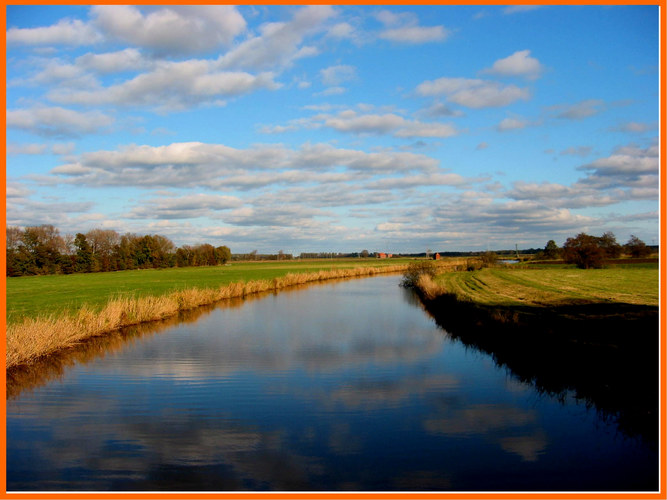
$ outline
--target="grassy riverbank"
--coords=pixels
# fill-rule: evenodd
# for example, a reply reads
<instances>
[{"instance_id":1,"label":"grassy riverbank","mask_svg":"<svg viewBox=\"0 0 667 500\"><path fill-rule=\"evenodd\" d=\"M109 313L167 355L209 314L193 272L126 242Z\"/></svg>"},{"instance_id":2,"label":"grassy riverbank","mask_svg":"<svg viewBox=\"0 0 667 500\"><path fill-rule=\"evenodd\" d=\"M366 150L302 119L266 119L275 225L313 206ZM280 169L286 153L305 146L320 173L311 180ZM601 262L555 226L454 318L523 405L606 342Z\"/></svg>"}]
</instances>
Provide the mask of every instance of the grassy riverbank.
<instances>
[{"instance_id":1,"label":"grassy riverbank","mask_svg":"<svg viewBox=\"0 0 667 500\"><path fill-rule=\"evenodd\" d=\"M99 273L23 277L7 279L7 322L11 324L19 322L26 318L48 315L59 315L75 312L83 306L93 310L100 310L109 300L120 298L138 298L150 296L160 296L187 289L212 289L233 283L272 279L282 277L290 273L294 274L363 267L382 267L408 264L409 259L317 259L302 261L266 261L233 263L226 266L155 269Z\"/></svg>"},{"instance_id":2,"label":"grassy riverbank","mask_svg":"<svg viewBox=\"0 0 667 500\"><path fill-rule=\"evenodd\" d=\"M340 260L300 263L259 263L239 264L227 267L170 269L162 271L136 271L79 275L8 279L8 318L6 368L28 363L93 336L100 335L131 325L167 318L180 312L228 298L245 296L256 293L279 290L290 286L331 279L367 276L389 272L399 272L405 269L406 263L391 261L360 261ZM51 287L41 287L46 281Z\"/></svg>"},{"instance_id":3,"label":"grassy riverbank","mask_svg":"<svg viewBox=\"0 0 667 500\"><path fill-rule=\"evenodd\" d=\"M539 269L506 267L500 268L487 268L472 272L451 272L438 275L433 282L444 292L452 293L459 299L489 306L523 306L546 307L578 303L620 303L653 306L658 306L659 296L658 267L629 266L616 268L583 270L575 268L553 268Z\"/></svg>"}]
</instances>

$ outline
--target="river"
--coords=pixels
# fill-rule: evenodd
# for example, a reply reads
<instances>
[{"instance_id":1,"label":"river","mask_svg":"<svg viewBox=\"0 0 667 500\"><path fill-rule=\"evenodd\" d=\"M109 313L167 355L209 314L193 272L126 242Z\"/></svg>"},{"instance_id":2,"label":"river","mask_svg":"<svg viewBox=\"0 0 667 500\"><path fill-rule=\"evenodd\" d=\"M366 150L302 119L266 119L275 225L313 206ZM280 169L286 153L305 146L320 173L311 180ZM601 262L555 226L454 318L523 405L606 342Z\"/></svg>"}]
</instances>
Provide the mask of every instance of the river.
<instances>
[{"instance_id":1,"label":"river","mask_svg":"<svg viewBox=\"0 0 667 500\"><path fill-rule=\"evenodd\" d=\"M59 358L15 379L7 391L7 491L227 491L231 490L330 491L655 491L658 486L658 451L639 438L622 434L611 419L602 419L594 407L567 395L555 397L536 390L493 362L492 357L450 338L423 309L413 295L398 286L401 277L394 275L321 284L222 304L195 312L195 316L99 339L67 358Z\"/></svg>"}]
</instances>

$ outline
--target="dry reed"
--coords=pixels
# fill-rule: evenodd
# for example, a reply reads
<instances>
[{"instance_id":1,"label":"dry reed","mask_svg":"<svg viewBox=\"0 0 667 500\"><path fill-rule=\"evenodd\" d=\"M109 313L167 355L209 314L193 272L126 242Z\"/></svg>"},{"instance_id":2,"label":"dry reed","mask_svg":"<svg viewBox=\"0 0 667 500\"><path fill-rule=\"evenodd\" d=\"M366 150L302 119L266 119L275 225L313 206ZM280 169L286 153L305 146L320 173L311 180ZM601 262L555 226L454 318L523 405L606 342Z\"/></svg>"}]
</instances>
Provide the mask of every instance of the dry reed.
<instances>
[{"instance_id":1,"label":"dry reed","mask_svg":"<svg viewBox=\"0 0 667 500\"><path fill-rule=\"evenodd\" d=\"M380 268L372 267L341 269L297 274L291 273L272 280L261 280L233 283L214 289L207 288L203 289L195 288L176 291L167 295L132 298L125 297L112 299L98 312L84 306L74 314L52 315L34 318L27 318L19 323L8 325L6 339L6 369L21 365L26 365L57 351L71 347L89 338L110 333L121 328L146 322L161 320L185 311L226 299L246 296L263 292L279 290L291 286L333 279L367 276L383 273L400 272L406 269L406 265L388 265Z\"/></svg>"}]
</instances>

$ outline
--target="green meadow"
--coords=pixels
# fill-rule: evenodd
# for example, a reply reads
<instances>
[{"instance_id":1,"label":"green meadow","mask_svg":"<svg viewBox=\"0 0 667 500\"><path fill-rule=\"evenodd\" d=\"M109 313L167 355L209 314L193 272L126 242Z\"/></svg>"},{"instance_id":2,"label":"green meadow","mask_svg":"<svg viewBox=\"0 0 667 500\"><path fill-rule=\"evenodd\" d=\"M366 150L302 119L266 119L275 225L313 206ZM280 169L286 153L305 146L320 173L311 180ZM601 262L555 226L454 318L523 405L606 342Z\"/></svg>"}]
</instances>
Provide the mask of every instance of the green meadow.
<instances>
[{"instance_id":1,"label":"green meadow","mask_svg":"<svg viewBox=\"0 0 667 500\"><path fill-rule=\"evenodd\" d=\"M471 272L449 272L438 275L434 281L445 292L455 294L459 300L469 301L488 306L529 306L546 307L571 303L619 303L654 306L659 306L659 273L657 264L637 264L599 269L578 269L573 267L559 266L532 268L527 266L486 268Z\"/></svg>"},{"instance_id":2,"label":"green meadow","mask_svg":"<svg viewBox=\"0 0 667 500\"><path fill-rule=\"evenodd\" d=\"M224 266L153 269L99 273L37 276L8 278L6 287L7 299L7 323L14 323L23 319L75 311L85 305L93 309L100 309L110 300L116 298L134 298L165 295L178 290L216 288L230 283L273 279L292 273L307 273L323 270L348 269L358 267L379 267L409 263L411 259L360 259L324 259L281 261L240 262Z\"/></svg>"}]
</instances>

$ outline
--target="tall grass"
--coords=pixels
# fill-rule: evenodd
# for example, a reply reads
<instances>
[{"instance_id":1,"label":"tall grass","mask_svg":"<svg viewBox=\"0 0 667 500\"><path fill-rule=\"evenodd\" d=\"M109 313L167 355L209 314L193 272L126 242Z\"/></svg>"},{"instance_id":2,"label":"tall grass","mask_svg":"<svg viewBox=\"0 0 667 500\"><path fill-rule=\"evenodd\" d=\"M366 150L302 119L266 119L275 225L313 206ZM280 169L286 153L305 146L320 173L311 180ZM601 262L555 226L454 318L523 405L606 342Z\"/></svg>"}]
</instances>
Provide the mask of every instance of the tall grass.
<instances>
[{"instance_id":1,"label":"tall grass","mask_svg":"<svg viewBox=\"0 0 667 500\"><path fill-rule=\"evenodd\" d=\"M60 350L73 346L88 338L106 334L121 328L146 322L164 319L185 311L222 300L281 289L292 286L333 279L369 276L382 273L400 272L406 269L406 265L390 265L381 267L363 267L343 269L324 270L308 273L291 273L268 280L255 280L244 282L236 282L215 288L194 288L181 290L159 296L129 297L125 296L112 299L100 310L94 310L87 306L82 307L74 313L53 314L32 318L26 318L19 322L8 325L6 339L6 365L7 369L20 365L29 364L38 359Z\"/></svg>"}]
</instances>

